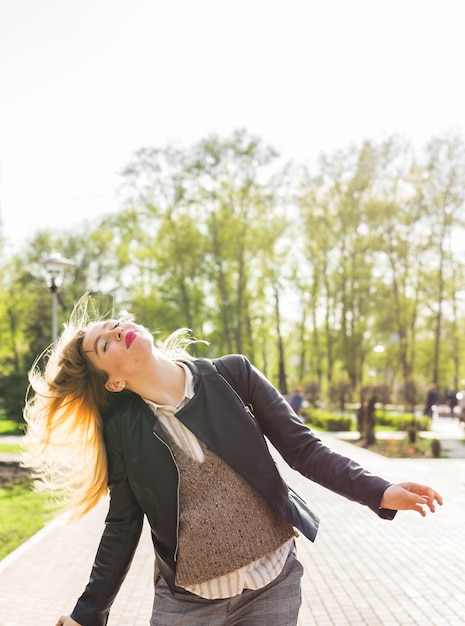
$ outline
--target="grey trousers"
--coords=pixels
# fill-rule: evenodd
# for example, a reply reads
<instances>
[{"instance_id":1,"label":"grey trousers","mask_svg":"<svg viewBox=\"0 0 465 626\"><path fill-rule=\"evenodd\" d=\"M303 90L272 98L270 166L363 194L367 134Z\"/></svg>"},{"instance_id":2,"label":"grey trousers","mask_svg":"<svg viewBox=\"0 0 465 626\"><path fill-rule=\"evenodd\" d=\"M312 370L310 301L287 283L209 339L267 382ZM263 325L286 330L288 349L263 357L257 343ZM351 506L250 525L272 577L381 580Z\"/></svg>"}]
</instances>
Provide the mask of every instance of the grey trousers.
<instances>
[{"instance_id":1,"label":"grey trousers","mask_svg":"<svg viewBox=\"0 0 465 626\"><path fill-rule=\"evenodd\" d=\"M296 626L301 602L301 582L303 567L297 559L294 551L291 552L280 575L261 590L244 590L242 594L232 598L217 600L206 600L182 590L177 590L173 596L164 580L160 578L156 586L152 617L149 626Z\"/></svg>"}]
</instances>

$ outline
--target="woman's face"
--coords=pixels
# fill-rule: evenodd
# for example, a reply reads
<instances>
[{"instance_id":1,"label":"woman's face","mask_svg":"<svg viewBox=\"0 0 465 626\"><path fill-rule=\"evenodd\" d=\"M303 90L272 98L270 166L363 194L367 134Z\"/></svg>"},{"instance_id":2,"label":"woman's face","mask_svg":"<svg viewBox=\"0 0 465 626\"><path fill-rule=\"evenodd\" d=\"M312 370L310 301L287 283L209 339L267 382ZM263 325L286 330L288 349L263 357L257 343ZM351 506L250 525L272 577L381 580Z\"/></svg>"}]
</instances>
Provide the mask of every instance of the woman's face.
<instances>
[{"instance_id":1,"label":"woman's face","mask_svg":"<svg viewBox=\"0 0 465 626\"><path fill-rule=\"evenodd\" d=\"M106 372L108 376L108 385L115 383L125 383L140 372L142 366L153 353L153 338L150 332L143 327L132 322L119 322L115 320L109 320L104 322L98 322L91 325L85 334L82 345L84 353L97 368ZM115 388L110 390L119 390Z\"/></svg>"}]
</instances>

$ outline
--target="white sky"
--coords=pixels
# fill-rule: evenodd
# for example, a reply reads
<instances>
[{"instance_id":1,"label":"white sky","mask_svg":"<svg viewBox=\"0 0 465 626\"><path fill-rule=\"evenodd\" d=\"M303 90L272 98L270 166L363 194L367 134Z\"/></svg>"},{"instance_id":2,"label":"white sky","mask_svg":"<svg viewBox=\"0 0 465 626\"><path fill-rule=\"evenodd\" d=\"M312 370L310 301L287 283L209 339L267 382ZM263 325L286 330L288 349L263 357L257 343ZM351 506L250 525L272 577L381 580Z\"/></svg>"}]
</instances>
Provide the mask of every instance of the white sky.
<instances>
[{"instance_id":1,"label":"white sky","mask_svg":"<svg viewBox=\"0 0 465 626\"><path fill-rule=\"evenodd\" d=\"M450 130L465 133L465 48L463 0L0 0L0 216L9 246L19 246L39 228L68 228L93 216L119 208L116 195L120 172L138 148L148 145L162 147L172 141L188 146L214 132L226 136L241 127L277 148L284 156L305 163L321 152L330 152L367 139L378 140L397 132L421 147L431 137Z\"/></svg>"}]
</instances>

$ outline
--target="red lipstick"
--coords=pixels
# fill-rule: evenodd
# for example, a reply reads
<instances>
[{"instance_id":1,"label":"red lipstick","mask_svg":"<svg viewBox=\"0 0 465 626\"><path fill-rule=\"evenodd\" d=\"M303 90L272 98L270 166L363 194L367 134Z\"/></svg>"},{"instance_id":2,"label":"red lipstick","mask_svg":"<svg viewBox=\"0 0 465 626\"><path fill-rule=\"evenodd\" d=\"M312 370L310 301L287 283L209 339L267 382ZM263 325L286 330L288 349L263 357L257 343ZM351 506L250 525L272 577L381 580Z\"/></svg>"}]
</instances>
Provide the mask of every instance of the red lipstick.
<instances>
[{"instance_id":1,"label":"red lipstick","mask_svg":"<svg viewBox=\"0 0 465 626\"><path fill-rule=\"evenodd\" d=\"M125 342L128 349L132 343L136 338L137 337L137 333L136 332L131 330L132 331L128 331L125 336Z\"/></svg>"}]
</instances>

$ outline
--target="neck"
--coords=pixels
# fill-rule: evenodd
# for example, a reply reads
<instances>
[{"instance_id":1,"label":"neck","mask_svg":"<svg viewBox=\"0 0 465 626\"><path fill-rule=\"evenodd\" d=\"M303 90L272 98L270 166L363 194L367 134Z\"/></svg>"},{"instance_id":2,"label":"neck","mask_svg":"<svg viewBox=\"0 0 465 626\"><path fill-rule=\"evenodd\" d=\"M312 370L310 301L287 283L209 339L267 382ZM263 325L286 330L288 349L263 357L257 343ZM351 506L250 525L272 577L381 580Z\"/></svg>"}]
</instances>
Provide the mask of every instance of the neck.
<instances>
[{"instance_id":1,"label":"neck","mask_svg":"<svg viewBox=\"0 0 465 626\"><path fill-rule=\"evenodd\" d=\"M176 362L163 358L156 361L155 366L145 372L143 376L138 377L136 382L132 385L128 385L129 389L146 399L154 402L157 404L167 404L173 406L177 406L184 396L185 384L185 370Z\"/></svg>"}]
</instances>

